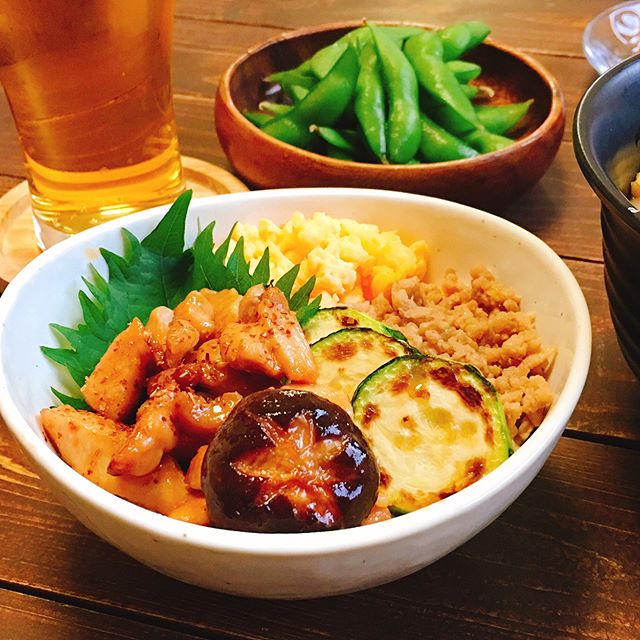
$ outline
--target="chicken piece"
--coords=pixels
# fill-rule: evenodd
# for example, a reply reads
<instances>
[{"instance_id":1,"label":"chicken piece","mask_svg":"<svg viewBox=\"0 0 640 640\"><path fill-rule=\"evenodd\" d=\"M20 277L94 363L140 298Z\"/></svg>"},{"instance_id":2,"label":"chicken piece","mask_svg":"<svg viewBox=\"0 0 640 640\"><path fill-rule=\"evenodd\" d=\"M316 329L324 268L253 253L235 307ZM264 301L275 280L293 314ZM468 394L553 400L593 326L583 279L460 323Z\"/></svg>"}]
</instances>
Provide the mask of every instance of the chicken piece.
<instances>
[{"instance_id":1,"label":"chicken piece","mask_svg":"<svg viewBox=\"0 0 640 640\"><path fill-rule=\"evenodd\" d=\"M214 316L214 309L208 298L201 291L191 291L176 307L174 311L174 320L184 320L190 323L199 333L202 340L205 340L213 336L215 327Z\"/></svg>"},{"instance_id":2,"label":"chicken piece","mask_svg":"<svg viewBox=\"0 0 640 640\"><path fill-rule=\"evenodd\" d=\"M200 368L200 377L199 384L210 390L215 390L223 383L226 373L227 365L223 360L220 353L220 347L218 339L210 339L199 346L193 355L192 362L196 363Z\"/></svg>"},{"instance_id":3,"label":"chicken piece","mask_svg":"<svg viewBox=\"0 0 640 640\"><path fill-rule=\"evenodd\" d=\"M284 385L282 389L296 389L311 392L337 405L346 411L351 418L354 419L353 408L350 399L346 393L343 390L334 388L327 385L314 384L298 385Z\"/></svg>"},{"instance_id":4,"label":"chicken piece","mask_svg":"<svg viewBox=\"0 0 640 640\"><path fill-rule=\"evenodd\" d=\"M244 395L272 386L273 382L268 378L240 371L231 367L222 359L219 342L216 338L202 344L194 353L193 362L200 367L200 377L196 385L216 394L220 394L231 391L236 391Z\"/></svg>"},{"instance_id":5,"label":"chicken piece","mask_svg":"<svg viewBox=\"0 0 640 640\"><path fill-rule=\"evenodd\" d=\"M180 363L187 354L194 350L200 340L200 333L192 324L185 320L177 319L172 321L168 329L166 338L165 365L168 367L175 367Z\"/></svg>"},{"instance_id":6,"label":"chicken piece","mask_svg":"<svg viewBox=\"0 0 640 640\"><path fill-rule=\"evenodd\" d=\"M153 353L157 366L161 367L165 366L165 354L167 334L171 323L173 319L173 311L167 307L163 306L159 306L152 310L145 326L147 342Z\"/></svg>"},{"instance_id":7,"label":"chicken piece","mask_svg":"<svg viewBox=\"0 0 640 640\"><path fill-rule=\"evenodd\" d=\"M131 416L141 401L147 377L152 374L156 367L153 353L145 338L144 327L138 318L134 318L128 327L116 337L98 363L91 375L87 378L82 390L84 398L93 409L104 416L116 420L124 420Z\"/></svg>"},{"instance_id":8,"label":"chicken piece","mask_svg":"<svg viewBox=\"0 0 640 640\"><path fill-rule=\"evenodd\" d=\"M227 324L220 337L220 351L222 358L233 368L261 373L274 378L286 377L294 382L313 383L318 376L310 349L294 313L289 309L287 301L282 292L273 286L256 285L250 289L240 302L239 311L239 322Z\"/></svg>"},{"instance_id":9,"label":"chicken piece","mask_svg":"<svg viewBox=\"0 0 640 640\"><path fill-rule=\"evenodd\" d=\"M200 384L202 377L202 371L200 366L196 363L182 363L176 367L166 369L151 377L147 381L147 392L150 397L157 389L175 384L181 389L185 389Z\"/></svg>"},{"instance_id":10,"label":"chicken piece","mask_svg":"<svg viewBox=\"0 0 640 640\"><path fill-rule=\"evenodd\" d=\"M109 492L146 508L166 515L187 501L190 497L183 472L170 455L166 455L154 471L144 477L114 476L108 473L107 468L114 453L121 448L129 436L130 427L88 411L76 410L66 404L52 409L43 409L40 414L40 423L47 437L64 461L83 476Z\"/></svg>"},{"instance_id":11,"label":"chicken piece","mask_svg":"<svg viewBox=\"0 0 640 640\"><path fill-rule=\"evenodd\" d=\"M238 322L239 318L239 308L242 297L235 289L227 289L219 291L213 291L209 289L202 289L201 292L213 308L214 326L214 336L218 338L223 329L229 324L233 322Z\"/></svg>"},{"instance_id":12,"label":"chicken piece","mask_svg":"<svg viewBox=\"0 0 640 640\"><path fill-rule=\"evenodd\" d=\"M183 301L179 303L174 312L174 318L188 321L199 331L201 342L218 336L227 324L238 321L238 310L241 298L235 289L229 289L216 292L206 288L201 290L190 292Z\"/></svg>"},{"instance_id":13,"label":"chicken piece","mask_svg":"<svg viewBox=\"0 0 640 640\"><path fill-rule=\"evenodd\" d=\"M211 521L209 515L204 494L200 492L193 492L186 501L168 514L172 518L182 521L205 526L211 525Z\"/></svg>"},{"instance_id":14,"label":"chicken piece","mask_svg":"<svg viewBox=\"0 0 640 640\"><path fill-rule=\"evenodd\" d=\"M208 398L191 390L182 390L176 394L174 404L174 422L179 429L195 437L203 444L210 442L227 418L232 409L240 402L242 396L236 392L225 393L215 398Z\"/></svg>"},{"instance_id":15,"label":"chicken piece","mask_svg":"<svg viewBox=\"0 0 640 640\"><path fill-rule=\"evenodd\" d=\"M192 459L185 475L185 480L189 488L198 491L202 491L202 468L208 445L200 446Z\"/></svg>"},{"instance_id":16,"label":"chicken piece","mask_svg":"<svg viewBox=\"0 0 640 640\"><path fill-rule=\"evenodd\" d=\"M174 383L163 386L157 387L147 400L142 404L137 413L134 428L129 434L121 448L116 451L108 467L108 472L113 475L122 475L143 476L153 471L160 463L165 453L172 451L178 443L178 433L173 421L174 400L180 388Z\"/></svg>"}]
</instances>

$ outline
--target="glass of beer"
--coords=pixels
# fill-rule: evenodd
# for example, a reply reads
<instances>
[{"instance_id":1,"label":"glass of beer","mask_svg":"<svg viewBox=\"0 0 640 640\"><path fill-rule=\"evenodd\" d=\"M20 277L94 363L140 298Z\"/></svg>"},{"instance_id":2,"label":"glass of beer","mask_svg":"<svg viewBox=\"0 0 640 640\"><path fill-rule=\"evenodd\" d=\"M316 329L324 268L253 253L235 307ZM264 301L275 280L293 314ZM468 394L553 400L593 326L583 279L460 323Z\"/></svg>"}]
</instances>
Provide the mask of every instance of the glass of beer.
<instances>
[{"instance_id":1,"label":"glass of beer","mask_svg":"<svg viewBox=\"0 0 640 640\"><path fill-rule=\"evenodd\" d=\"M31 196L36 234L41 247L49 246L64 237L113 218L173 200L184 189L171 92L170 69L174 0L0 0L0 78L11 108L23 150Z\"/></svg>"}]
</instances>

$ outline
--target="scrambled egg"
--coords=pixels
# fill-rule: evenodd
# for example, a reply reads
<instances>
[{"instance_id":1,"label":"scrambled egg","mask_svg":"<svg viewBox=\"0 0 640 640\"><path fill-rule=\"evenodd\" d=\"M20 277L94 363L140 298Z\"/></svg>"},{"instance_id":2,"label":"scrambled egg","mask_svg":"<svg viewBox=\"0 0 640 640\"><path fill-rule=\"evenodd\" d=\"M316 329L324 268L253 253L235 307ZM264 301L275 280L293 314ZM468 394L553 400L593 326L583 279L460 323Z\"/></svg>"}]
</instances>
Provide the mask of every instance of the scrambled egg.
<instances>
[{"instance_id":1,"label":"scrambled egg","mask_svg":"<svg viewBox=\"0 0 640 640\"><path fill-rule=\"evenodd\" d=\"M312 296L323 295L325 303L348 303L350 299L364 298L370 300L381 294L389 296L392 284L400 279L413 276L423 278L427 270L428 250L425 241L418 241L406 246L395 231L380 231L376 225L359 223L351 219L337 219L320 212L307 219L301 212L295 212L290 220L281 227L268 220L261 220L258 225L238 224L235 229L234 238L244 237L246 258L254 269L267 246L270 252L272 278L276 280L296 264L301 264L296 286L300 286L314 274L317 280Z\"/></svg>"}]
</instances>

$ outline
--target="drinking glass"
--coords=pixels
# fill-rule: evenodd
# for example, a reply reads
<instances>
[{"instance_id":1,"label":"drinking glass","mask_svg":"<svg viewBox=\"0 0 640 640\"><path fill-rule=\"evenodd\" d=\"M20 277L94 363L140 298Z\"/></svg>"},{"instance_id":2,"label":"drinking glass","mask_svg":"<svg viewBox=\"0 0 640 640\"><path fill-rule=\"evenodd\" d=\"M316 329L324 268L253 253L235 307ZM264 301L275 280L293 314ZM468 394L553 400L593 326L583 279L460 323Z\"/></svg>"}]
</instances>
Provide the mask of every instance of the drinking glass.
<instances>
[{"instance_id":1,"label":"drinking glass","mask_svg":"<svg viewBox=\"0 0 640 640\"><path fill-rule=\"evenodd\" d=\"M610 7L592 19L587 26L583 34L583 48L587 60L600 75L624 59L640 52L640 2L635 0Z\"/></svg>"},{"instance_id":2,"label":"drinking glass","mask_svg":"<svg viewBox=\"0 0 640 640\"><path fill-rule=\"evenodd\" d=\"M137 210L171 201L184 189L171 92L170 65L174 0L0 0L0 80L7 96L23 150L38 241L42 248L81 230Z\"/></svg>"}]
</instances>

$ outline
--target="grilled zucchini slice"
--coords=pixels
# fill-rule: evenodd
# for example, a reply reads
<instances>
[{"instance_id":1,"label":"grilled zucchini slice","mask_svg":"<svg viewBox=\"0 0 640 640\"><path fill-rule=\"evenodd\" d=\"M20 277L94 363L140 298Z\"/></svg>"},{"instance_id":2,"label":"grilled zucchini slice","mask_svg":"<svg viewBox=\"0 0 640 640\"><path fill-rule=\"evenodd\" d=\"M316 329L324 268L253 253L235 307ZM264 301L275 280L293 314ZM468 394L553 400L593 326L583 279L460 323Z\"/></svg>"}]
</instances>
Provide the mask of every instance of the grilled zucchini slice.
<instances>
[{"instance_id":1,"label":"grilled zucchini slice","mask_svg":"<svg viewBox=\"0 0 640 640\"><path fill-rule=\"evenodd\" d=\"M332 333L345 329L362 328L368 328L401 341L407 342L406 337L399 331L391 328L361 312L347 307L333 307L319 310L302 325L303 330L308 342L312 344Z\"/></svg>"},{"instance_id":2,"label":"grilled zucchini slice","mask_svg":"<svg viewBox=\"0 0 640 640\"><path fill-rule=\"evenodd\" d=\"M355 329L343 329L330 334L311 345L311 349L318 373L317 384L342 390L351 399L358 385L372 372L385 363L399 356L417 352L405 342L400 341L369 328L357 328Z\"/></svg>"},{"instance_id":3,"label":"grilled zucchini slice","mask_svg":"<svg viewBox=\"0 0 640 640\"><path fill-rule=\"evenodd\" d=\"M353 402L355 421L367 439L378 461L381 473L381 494L385 496L392 511L396 513L410 512L453 494L474 482L495 468L509 456L512 445L503 410L494 388L474 367L443 359L420 355L412 355L392 360L369 375L357 388Z\"/></svg>"}]
</instances>

